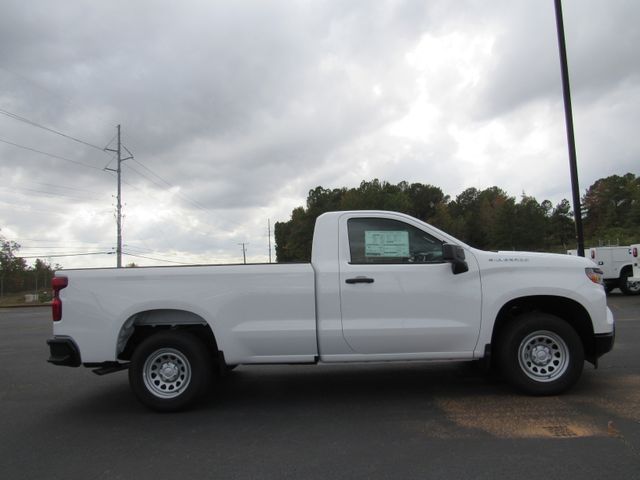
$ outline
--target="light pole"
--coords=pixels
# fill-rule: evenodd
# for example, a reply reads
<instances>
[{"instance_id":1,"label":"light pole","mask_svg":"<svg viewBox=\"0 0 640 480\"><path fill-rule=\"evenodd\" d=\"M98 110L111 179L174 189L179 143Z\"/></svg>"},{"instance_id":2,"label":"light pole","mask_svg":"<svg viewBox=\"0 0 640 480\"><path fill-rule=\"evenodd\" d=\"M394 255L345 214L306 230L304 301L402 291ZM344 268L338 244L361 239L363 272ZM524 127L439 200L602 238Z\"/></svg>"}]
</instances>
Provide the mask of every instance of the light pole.
<instances>
[{"instance_id":1,"label":"light pole","mask_svg":"<svg viewBox=\"0 0 640 480\"><path fill-rule=\"evenodd\" d=\"M572 190L573 205L577 239L578 255L584 257L584 237L582 219L580 194L577 169L577 163L573 121L570 90L567 56L563 20L561 0L555 0L556 21L561 67L566 127L569 155L570 171Z\"/></svg>"}]
</instances>

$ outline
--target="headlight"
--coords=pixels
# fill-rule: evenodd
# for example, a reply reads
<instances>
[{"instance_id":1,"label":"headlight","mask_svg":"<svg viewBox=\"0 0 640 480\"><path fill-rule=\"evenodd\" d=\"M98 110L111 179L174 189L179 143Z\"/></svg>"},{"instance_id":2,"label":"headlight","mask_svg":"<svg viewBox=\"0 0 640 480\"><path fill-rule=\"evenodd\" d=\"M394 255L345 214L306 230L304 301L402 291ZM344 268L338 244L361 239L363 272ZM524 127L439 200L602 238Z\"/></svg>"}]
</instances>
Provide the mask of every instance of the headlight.
<instances>
[{"instance_id":1,"label":"headlight","mask_svg":"<svg viewBox=\"0 0 640 480\"><path fill-rule=\"evenodd\" d=\"M593 282L598 284L603 285L603 272L601 269L597 268L585 268L585 272L588 278Z\"/></svg>"}]
</instances>

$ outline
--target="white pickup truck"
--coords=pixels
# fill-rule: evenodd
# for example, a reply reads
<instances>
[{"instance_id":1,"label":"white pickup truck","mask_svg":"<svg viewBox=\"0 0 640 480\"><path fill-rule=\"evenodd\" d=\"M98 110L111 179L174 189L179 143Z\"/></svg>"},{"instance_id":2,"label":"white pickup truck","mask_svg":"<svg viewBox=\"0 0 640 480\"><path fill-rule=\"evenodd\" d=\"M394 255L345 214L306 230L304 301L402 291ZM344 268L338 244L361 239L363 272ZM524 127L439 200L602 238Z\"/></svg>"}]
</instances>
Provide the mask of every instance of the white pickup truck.
<instances>
[{"instance_id":1,"label":"white pickup truck","mask_svg":"<svg viewBox=\"0 0 640 480\"><path fill-rule=\"evenodd\" d=\"M573 385L581 374L585 359L597 366L597 358L612 349L614 341L614 318L607 306L600 270L587 258L548 254L480 251L423 222L403 214L381 211L326 212L316 220L311 264L279 264L70 270L57 272L53 282L53 338L48 340L51 364L91 367L101 374L128 368L131 388L142 403L161 412L185 409L201 397L220 372L241 364L296 364L351 362L492 360L514 386L532 395L558 394Z\"/></svg>"}]
</instances>

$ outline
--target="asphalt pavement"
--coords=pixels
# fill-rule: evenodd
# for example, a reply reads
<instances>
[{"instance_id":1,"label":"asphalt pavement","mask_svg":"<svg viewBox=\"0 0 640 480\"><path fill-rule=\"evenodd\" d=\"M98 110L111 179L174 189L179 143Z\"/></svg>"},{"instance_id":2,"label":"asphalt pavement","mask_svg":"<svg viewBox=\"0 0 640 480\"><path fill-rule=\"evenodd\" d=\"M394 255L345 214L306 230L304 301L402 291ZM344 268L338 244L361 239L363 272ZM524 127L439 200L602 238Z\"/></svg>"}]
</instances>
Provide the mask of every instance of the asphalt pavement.
<instances>
[{"instance_id":1,"label":"asphalt pavement","mask_svg":"<svg viewBox=\"0 0 640 480\"><path fill-rule=\"evenodd\" d=\"M640 298L613 294L608 301L617 319L617 340L613 351L603 357L597 370L587 363L581 382L566 395L540 398L521 396L496 377L487 377L471 364L432 364L420 363L320 366L239 366L217 389L206 402L194 410L176 414L154 414L140 405L129 390L126 372L99 377L84 368L55 367L47 363L46 339L51 335L50 310L45 308L0 309L0 479L205 479L342 479L460 479L539 478L548 479L640 478Z\"/></svg>"}]
</instances>

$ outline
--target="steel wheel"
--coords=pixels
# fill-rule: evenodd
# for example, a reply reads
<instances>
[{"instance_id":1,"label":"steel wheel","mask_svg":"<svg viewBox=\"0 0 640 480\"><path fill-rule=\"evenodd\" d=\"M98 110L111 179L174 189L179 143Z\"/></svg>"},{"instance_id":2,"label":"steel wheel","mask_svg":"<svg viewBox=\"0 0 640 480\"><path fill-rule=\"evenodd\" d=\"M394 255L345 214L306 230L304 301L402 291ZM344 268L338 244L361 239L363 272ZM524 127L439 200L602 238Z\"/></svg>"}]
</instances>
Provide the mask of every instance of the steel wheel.
<instances>
[{"instance_id":1,"label":"steel wheel","mask_svg":"<svg viewBox=\"0 0 640 480\"><path fill-rule=\"evenodd\" d=\"M155 352L147 358L143 368L143 377L145 385L152 394L161 398L174 398L180 395L188 387L191 380L191 366L187 357L180 351L170 348L164 348Z\"/></svg>"},{"instance_id":2,"label":"steel wheel","mask_svg":"<svg viewBox=\"0 0 640 480\"><path fill-rule=\"evenodd\" d=\"M531 333L525 337L520 344L518 351L518 358L520 366L525 374L530 378L539 382L550 382L562 376L566 370L569 363L570 355L568 347L562 338L553 332L542 330Z\"/></svg>"},{"instance_id":3,"label":"steel wheel","mask_svg":"<svg viewBox=\"0 0 640 480\"><path fill-rule=\"evenodd\" d=\"M623 294L628 295L638 295L640 292L640 282L634 282L632 283L628 282L628 278L632 276L632 271L630 268L626 268L621 275L620 280L619 287Z\"/></svg>"},{"instance_id":4,"label":"steel wheel","mask_svg":"<svg viewBox=\"0 0 640 480\"><path fill-rule=\"evenodd\" d=\"M581 338L573 327L563 319L545 312L528 312L514 318L504 326L495 343L498 362L505 377L512 385L529 394L536 395L554 395L565 391L577 382L582 372L584 361L584 349Z\"/></svg>"},{"instance_id":5,"label":"steel wheel","mask_svg":"<svg viewBox=\"0 0 640 480\"><path fill-rule=\"evenodd\" d=\"M165 412L182 410L191 406L205 395L213 379L213 368L214 364L211 353L202 341L189 332L166 330L154 334L145 339L133 352L129 369L129 379L132 390L142 403L152 409Z\"/></svg>"}]
</instances>

